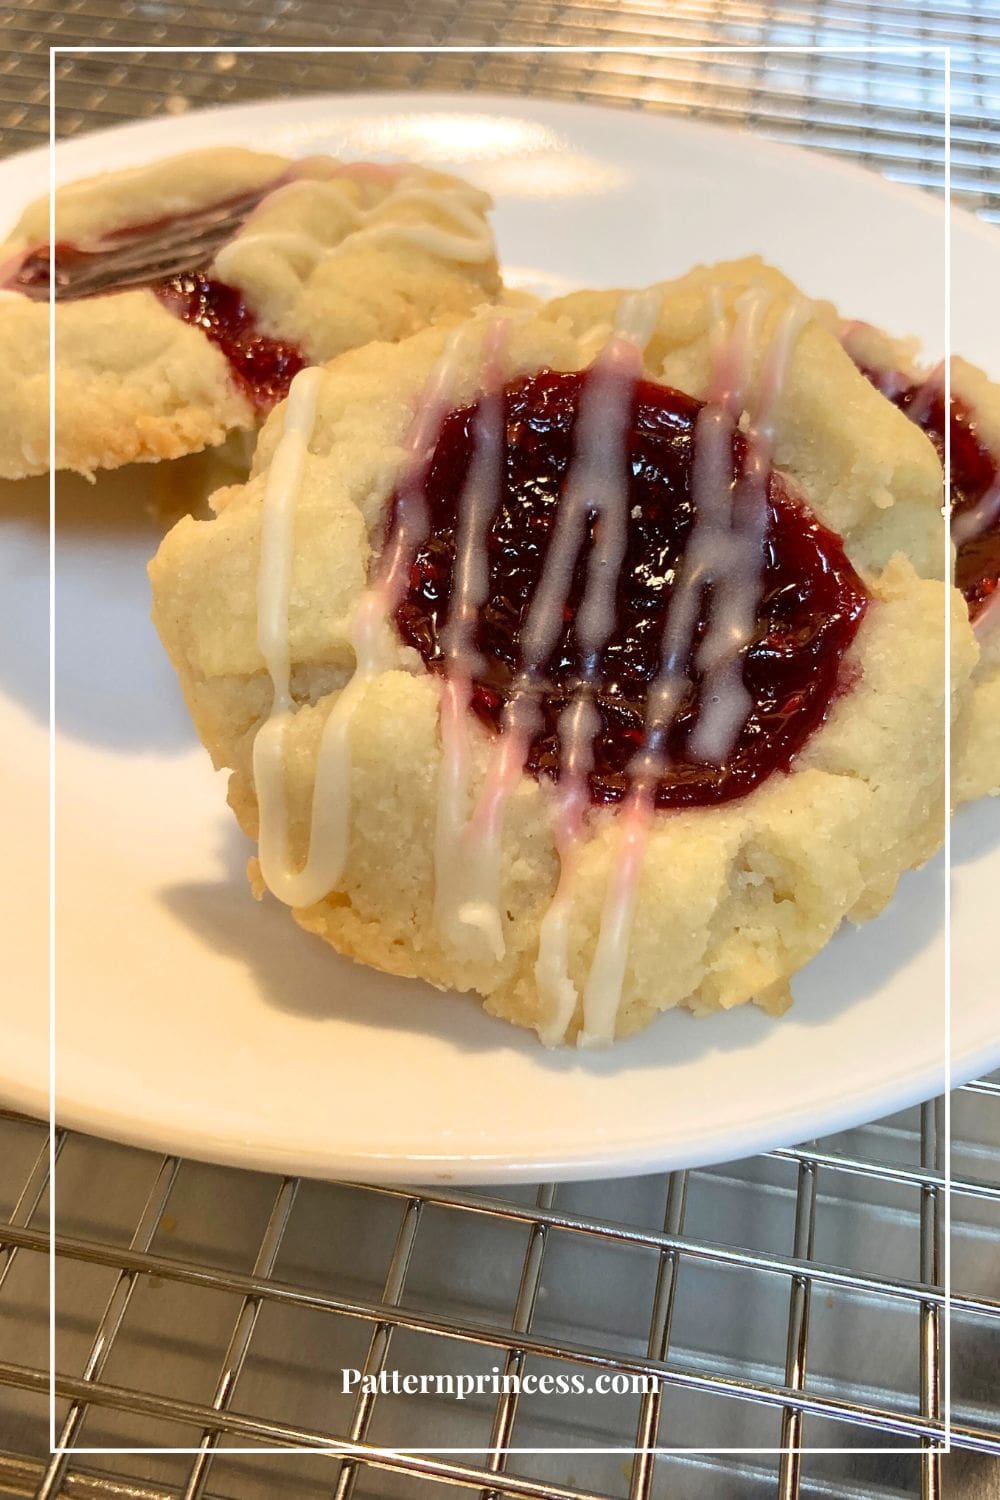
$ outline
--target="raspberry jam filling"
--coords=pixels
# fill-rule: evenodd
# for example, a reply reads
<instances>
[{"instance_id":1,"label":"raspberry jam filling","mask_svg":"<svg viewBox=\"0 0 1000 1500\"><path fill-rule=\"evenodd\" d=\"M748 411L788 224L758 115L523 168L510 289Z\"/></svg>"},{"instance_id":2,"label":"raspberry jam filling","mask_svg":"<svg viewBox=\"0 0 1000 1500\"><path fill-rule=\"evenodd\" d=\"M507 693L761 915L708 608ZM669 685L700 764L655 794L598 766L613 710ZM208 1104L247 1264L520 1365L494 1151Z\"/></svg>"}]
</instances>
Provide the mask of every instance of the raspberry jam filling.
<instances>
[{"instance_id":1,"label":"raspberry jam filling","mask_svg":"<svg viewBox=\"0 0 1000 1500\"><path fill-rule=\"evenodd\" d=\"M771 471L767 483L768 521L757 628L744 656L743 679L751 710L724 765L707 764L691 756L686 745L699 715L702 677L696 658L712 607L712 583L703 587L699 622L686 666L691 686L670 727L655 799L660 808L712 805L746 794L776 770L787 770L842 686L842 664L869 599L835 535L818 523L781 477ZM643 748L647 698L660 673L664 623L693 522L692 479L695 422L702 404L680 392L643 380L636 387L626 441L630 515L626 551L617 584L614 627L589 677L599 718L588 785L593 804L619 803L631 788L630 762ZM483 723L498 732L522 660L518 635L541 577L570 460L584 374L545 371L510 383L503 389L504 435L499 499L486 534L488 581L472 635L479 662L472 676L471 708ZM476 405L449 413L441 428L425 478L429 529L414 558L405 595L394 613L398 630L433 672L446 670L442 638L452 594L459 503L474 451ZM562 630L539 685L537 732L530 742L524 769L558 780L561 772L560 715L579 689L586 673L574 626L598 529L592 510L564 605ZM745 460L745 443L738 435L733 445L734 474ZM389 532L395 524L397 496L389 511Z\"/></svg>"},{"instance_id":2,"label":"raspberry jam filling","mask_svg":"<svg viewBox=\"0 0 1000 1500\"><path fill-rule=\"evenodd\" d=\"M235 287L196 271L175 275L153 288L161 303L181 320L201 329L227 358L234 379L259 410L266 411L287 395L292 379L308 362L293 343L263 335L240 292Z\"/></svg>"},{"instance_id":3,"label":"raspberry jam filling","mask_svg":"<svg viewBox=\"0 0 1000 1500\"><path fill-rule=\"evenodd\" d=\"M1000 463L981 440L972 408L961 399L952 395L950 405L951 514L953 524L969 514L1000 481ZM1000 516L993 524L964 539L957 535L955 581L967 601L971 618L975 621L1000 585ZM944 462L946 420L943 389L928 402L922 383L886 382L882 375L861 365L861 371L928 434Z\"/></svg>"},{"instance_id":4,"label":"raspberry jam filling","mask_svg":"<svg viewBox=\"0 0 1000 1500\"><path fill-rule=\"evenodd\" d=\"M149 288L173 315L200 329L224 354L241 389L258 408L265 410L286 395L292 378L306 363L296 346L261 333L239 290L205 274L216 254L278 182L273 182L210 206L114 231L89 247L65 241L40 246L25 255L3 286L36 301L48 301L51 287L56 302L67 302L130 289Z\"/></svg>"}]
</instances>

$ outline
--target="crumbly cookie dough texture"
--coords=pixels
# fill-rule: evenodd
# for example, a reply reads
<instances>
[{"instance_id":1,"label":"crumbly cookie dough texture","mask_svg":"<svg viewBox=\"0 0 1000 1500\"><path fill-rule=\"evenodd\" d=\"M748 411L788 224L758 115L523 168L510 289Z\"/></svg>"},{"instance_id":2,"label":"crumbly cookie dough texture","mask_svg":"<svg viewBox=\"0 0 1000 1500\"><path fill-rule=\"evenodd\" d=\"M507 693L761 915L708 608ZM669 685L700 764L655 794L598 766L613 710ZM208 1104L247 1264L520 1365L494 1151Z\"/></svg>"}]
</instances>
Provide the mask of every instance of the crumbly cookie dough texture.
<instances>
[{"instance_id":1,"label":"crumbly cookie dough texture","mask_svg":"<svg viewBox=\"0 0 1000 1500\"><path fill-rule=\"evenodd\" d=\"M971 688L953 724L953 799L957 805L988 795L1000 795L1000 612L993 610L981 623L976 633L979 658L972 675ZM959 356L951 357L951 392L974 412L980 436L990 451L1000 456L1000 386L982 370ZM897 371L914 383L926 378L927 370L920 360L917 340L899 339L871 325L850 324L851 351L874 371Z\"/></svg>"},{"instance_id":2,"label":"crumbly cookie dough texture","mask_svg":"<svg viewBox=\"0 0 1000 1500\"><path fill-rule=\"evenodd\" d=\"M788 979L826 943L845 916L858 921L874 916L891 896L900 872L927 859L942 835L943 584L917 576L904 542L932 569L941 474L929 442L860 375L829 330L814 322L800 336L777 414L777 458L825 523L841 531L874 596L847 662L849 683L789 774L775 774L750 795L722 807L657 814L642 876L616 1035L632 1034L661 1010L683 1005L703 1013L753 1000L779 1012L789 1002ZM506 809L501 886L506 950L501 961L462 961L441 941L433 923L435 815L442 761L438 687L415 654L400 645L395 666L372 679L350 727L352 771L349 856L340 888L293 915L344 953L387 971L482 995L487 1010L526 1027L545 1027L533 971L542 919L555 888L558 864L548 817L552 788L523 775ZM353 662L345 628L380 539L387 499L402 468L404 433L444 337L435 329L393 346L382 344L345 354L326 368L296 513L289 630L296 711L287 734L285 783L295 858L304 860L319 735ZM280 408L266 423L249 483L219 494L216 520L179 522L151 565L156 623L180 677L196 725L217 766L231 768L230 802L245 832L255 837L259 819L250 761L254 737L271 704L271 688L257 644L257 579L264 484L283 420ZM759 267L706 270L664 287L663 311L646 360L649 374L701 395L708 366L709 290L717 287L729 320L737 296ZM569 371L589 363L616 297L578 296L514 320L503 360L506 379L547 367ZM571 918L572 977L581 993L593 953L617 830L614 810L600 809L582 856ZM961 599L955 594L956 682L967 678L975 654ZM472 720L470 797L479 790L494 739ZM475 398L482 339L468 348L455 405ZM761 332L762 348L782 308L778 303Z\"/></svg>"},{"instance_id":3,"label":"crumbly cookie dough texture","mask_svg":"<svg viewBox=\"0 0 1000 1500\"><path fill-rule=\"evenodd\" d=\"M263 334L296 343L313 363L372 341L401 339L442 319L463 317L500 290L495 255L463 263L405 241L357 232L362 225L401 223L454 228L445 205L426 189L440 189L486 225L487 195L446 175L407 165L394 178L377 172L345 173L332 158L316 157L297 163L295 179L266 197L236 237L262 236L229 258L223 278L241 291ZM149 289L132 289L56 306L56 466L91 475L99 468L177 457L222 442L232 430L253 428L259 419L252 403L235 381L224 354L199 331L170 314ZM284 157L236 148L212 148L85 180L56 191L56 240L93 241L117 230L200 209L260 188L283 175L292 164ZM0 477L18 478L47 471L49 450L48 306L13 295L0 298L0 352L6 377L0 389ZM48 199L29 206L0 252L0 261L49 239Z\"/></svg>"}]
</instances>

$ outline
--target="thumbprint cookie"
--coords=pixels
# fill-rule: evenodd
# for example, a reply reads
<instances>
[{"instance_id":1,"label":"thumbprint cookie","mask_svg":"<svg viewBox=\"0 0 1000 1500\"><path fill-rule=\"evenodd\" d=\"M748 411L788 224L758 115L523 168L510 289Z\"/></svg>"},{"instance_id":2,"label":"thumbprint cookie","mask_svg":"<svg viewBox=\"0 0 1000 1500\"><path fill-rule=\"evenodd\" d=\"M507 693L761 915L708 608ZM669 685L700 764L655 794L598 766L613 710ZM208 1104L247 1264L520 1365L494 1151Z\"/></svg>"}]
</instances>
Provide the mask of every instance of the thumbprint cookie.
<instances>
[{"instance_id":1,"label":"thumbprint cookie","mask_svg":"<svg viewBox=\"0 0 1000 1500\"><path fill-rule=\"evenodd\" d=\"M236 148L212 148L70 184L56 190L52 233L47 198L29 206L0 252L0 343L6 375L0 394L0 476L13 479L47 471L49 460L49 301L55 299L55 466L91 475L99 468L176 457L222 442L229 432L254 429L303 368L375 339L396 341L440 320L464 317L500 290L486 194L455 178L415 166L341 162L322 156L297 160Z\"/></svg>"},{"instance_id":2,"label":"thumbprint cookie","mask_svg":"<svg viewBox=\"0 0 1000 1500\"><path fill-rule=\"evenodd\" d=\"M249 482L218 493L212 520L181 519L151 563L155 620L214 764L230 769L230 806L258 847L250 879L341 952L384 970L481 996L489 1012L535 1030L545 1044L606 1045L675 1006L706 1013L752 1000L776 1014L790 1003L789 981L847 919L869 919L889 900L901 872L928 859L943 833L943 617L946 597L955 597L956 687L968 677L976 653L962 596L913 565L941 566L940 466L929 440L859 372L834 334L784 279L745 265L713 268L643 292L581 294L540 311L483 308L461 324L355 350L299 375L263 428Z\"/></svg>"}]
</instances>

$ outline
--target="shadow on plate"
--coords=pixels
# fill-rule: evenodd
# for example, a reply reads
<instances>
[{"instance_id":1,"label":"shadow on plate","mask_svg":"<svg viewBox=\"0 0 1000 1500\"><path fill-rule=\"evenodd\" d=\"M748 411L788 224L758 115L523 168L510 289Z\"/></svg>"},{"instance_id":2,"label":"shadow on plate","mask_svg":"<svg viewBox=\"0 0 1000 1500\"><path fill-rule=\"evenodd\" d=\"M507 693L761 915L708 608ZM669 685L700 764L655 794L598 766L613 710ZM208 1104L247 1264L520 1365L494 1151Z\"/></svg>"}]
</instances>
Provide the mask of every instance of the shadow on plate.
<instances>
[{"instance_id":1,"label":"shadow on plate","mask_svg":"<svg viewBox=\"0 0 1000 1500\"><path fill-rule=\"evenodd\" d=\"M28 710L34 719L48 726L49 582L49 498L47 477L20 481L0 481L0 638L6 645L0 656L0 692Z\"/></svg>"},{"instance_id":2,"label":"shadow on plate","mask_svg":"<svg viewBox=\"0 0 1000 1500\"><path fill-rule=\"evenodd\" d=\"M952 859L955 866L974 864L994 852L1000 851L1000 797L982 798L975 803L964 806L955 813L952 837Z\"/></svg>"},{"instance_id":3,"label":"shadow on plate","mask_svg":"<svg viewBox=\"0 0 1000 1500\"><path fill-rule=\"evenodd\" d=\"M57 476L56 501L56 531L60 544L71 545L78 537L95 535L112 544L134 538L143 541L151 557L159 541L178 519L189 514L204 518L211 515L209 500L216 489L246 480L253 448L246 434L233 433L224 445L170 461L134 464L99 472L92 483L75 474L61 473Z\"/></svg>"},{"instance_id":4,"label":"shadow on plate","mask_svg":"<svg viewBox=\"0 0 1000 1500\"><path fill-rule=\"evenodd\" d=\"M130 466L101 473L92 485L77 475L61 474L57 478L55 572L56 716L60 734L125 753L148 749L172 752L189 750L196 740L173 673L152 626L146 566L166 532L182 514L208 515L207 497L220 485L244 478L246 453L231 445L169 463ZM40 723L48 724L49 578L49 513L48 478L0 483L0 634L18 646L0 656L0 689L23 705Z\"/></svg>"},{"instance_id":5,"label":"shadow on plate","mask_svg":"<svg viewBox=\"0 0 1000 1500\"><path fill-rule=\"evenodd\" d=\"M754 1049L775 1026L821 1028L832 1016L869 999L897 970L910 966L933 941L942 924L940 862L904 877L903 890L880 917L860 928L844 927L795 982L796 1004L779 1022L752 1005L701 1019L679 1009L659 1016L652 1028L670 1028L670 1048L657 1047L652 1064L648 1031L606 1050L544 1049L532 1034L486 1014L475 997L437 990L421 981L387 975L339 955L318 938L298 928L286 910L272 896L255 903L245 879L245 865L253 846L231 827L220 852L229 878L165 889L160 897L175 917L197 933L209 947L243 963L265 1003L320 1025L340 1020L377 1029L440 1033L460 1052L480 1052L501 1049L532 1052L534 1062L549 1071L597 1075L685 1065L712 1052Z\"/></svg>"}]
</instances>

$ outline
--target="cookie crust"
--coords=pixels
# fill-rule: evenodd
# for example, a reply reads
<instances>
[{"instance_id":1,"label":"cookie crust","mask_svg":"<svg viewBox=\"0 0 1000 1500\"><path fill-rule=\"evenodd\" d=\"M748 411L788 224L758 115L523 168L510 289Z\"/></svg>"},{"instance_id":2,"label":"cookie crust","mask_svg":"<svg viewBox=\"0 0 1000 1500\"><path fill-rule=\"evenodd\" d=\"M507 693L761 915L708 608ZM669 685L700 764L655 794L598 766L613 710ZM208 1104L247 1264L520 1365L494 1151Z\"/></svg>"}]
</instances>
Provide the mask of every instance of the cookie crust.
<instances>
[{"instance_id":1,"label":"cookie crust","mask_svg":"<svg viewBox=\"0 0 1000 1500\"><path fill-rule=\"evenodd\" d=\"M958 705L953 725L952 794L956 806L986 795L1000 795L1000 608L993 606L983 613L974 632L979 655L964 705ZM901 339L869 324L836 320L834 324L854 358L872 370L890 378L897 372L914 385L928 378L928 368L922 363L916 339ZM953 395L975 412L977 429L984 444L994 454L1000 457L1000 386L981 369L959 356L951 357L951 386Z\"/></svg>"}]
</instances>

